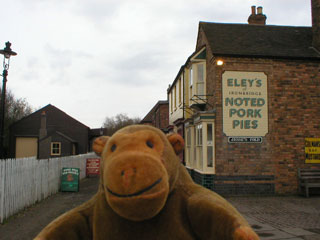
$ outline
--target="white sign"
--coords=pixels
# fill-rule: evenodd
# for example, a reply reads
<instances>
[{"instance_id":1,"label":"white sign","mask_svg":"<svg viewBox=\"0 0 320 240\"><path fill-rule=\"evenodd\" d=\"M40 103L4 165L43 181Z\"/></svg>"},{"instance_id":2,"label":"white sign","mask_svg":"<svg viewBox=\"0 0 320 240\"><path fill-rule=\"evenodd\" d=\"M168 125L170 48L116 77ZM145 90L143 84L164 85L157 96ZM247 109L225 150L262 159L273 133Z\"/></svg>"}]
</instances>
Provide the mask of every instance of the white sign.
<instances>
[{"instance_id":1,"label":"white sign","mask_svg":"<svg viewBox=\"0 0 320 240\"><path fill-rule=\"evenodd\" d=\"M251 72L229 71L225 71L222 76L223 102L223 132L228 136L265 136L268 132L268 106L267 83L267 75L263 72Z\"/></svg>"},{"instance_id":2,"label":"white sign","mask_svg":"<svg viewBox=\"0 0 320 240\"><path fill-rule=\"evenodd\" d=\"M262 143L262 137L228 137L228 142L231 143Z\"/></svg>"}]
</instances>

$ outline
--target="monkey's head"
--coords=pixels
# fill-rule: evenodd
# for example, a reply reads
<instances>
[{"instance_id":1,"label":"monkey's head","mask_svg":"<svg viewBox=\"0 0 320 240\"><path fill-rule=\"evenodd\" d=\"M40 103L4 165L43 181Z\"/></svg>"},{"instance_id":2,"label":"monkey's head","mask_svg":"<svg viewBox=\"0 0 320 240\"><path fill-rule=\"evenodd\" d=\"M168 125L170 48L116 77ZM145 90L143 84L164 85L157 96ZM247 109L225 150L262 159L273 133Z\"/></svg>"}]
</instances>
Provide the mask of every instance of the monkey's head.
<instances>
[{"instance_id":1,"label":"monkey's head","mask_svg":"<svg viewBox=\"0 0 320 240\"><path fill-rule=\"evenodd\" d=\"M102 161L101 166L101 185L106 196L106 200L112 209L120 216L133 221L140 221L152 218L158 214L165 205L168 195L173 188L179 172L179 166L180 162L177 155L183 150L184 144L183 138L177 134L166 135L158 129L150 126L142 125L133 125L124 128L118 131L111 137L103 136L96 139L93 144L93 148L96 153L101 156Z\"/></svg>"}]
</instances>

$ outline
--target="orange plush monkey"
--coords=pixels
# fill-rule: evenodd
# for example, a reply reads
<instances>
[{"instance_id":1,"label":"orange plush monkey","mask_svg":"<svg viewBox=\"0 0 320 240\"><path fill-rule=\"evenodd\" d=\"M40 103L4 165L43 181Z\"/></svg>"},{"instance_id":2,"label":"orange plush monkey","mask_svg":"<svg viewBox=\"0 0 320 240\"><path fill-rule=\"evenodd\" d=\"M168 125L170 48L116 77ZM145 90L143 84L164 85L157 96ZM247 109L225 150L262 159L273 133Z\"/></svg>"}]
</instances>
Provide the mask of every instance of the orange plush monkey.
<instances>
[{"instance_id":1,"label":"orange plush monkey","mask_svg":"<svg viewBox=\"0 0 320 240\"><path fill-rule=\"evenodd\" d=\"M184 142L181 136L177 134L165 135L158 129L143 125L135 125L121 129L111 137L101 137L95 140L93 147L94 151L102 157L100 185L98 192L91 200L59 217L42 230L36 238L37 240L66 239L70 240L77 239L114 240L134 239L145 240L173 240L177 239L186 240L196 239L237 240L258 240L258 237L238 211L234 208L224 199L215 193L194 183L185 168L181 165L177 155L183 150Z\"/></svg>"}]
</instances>

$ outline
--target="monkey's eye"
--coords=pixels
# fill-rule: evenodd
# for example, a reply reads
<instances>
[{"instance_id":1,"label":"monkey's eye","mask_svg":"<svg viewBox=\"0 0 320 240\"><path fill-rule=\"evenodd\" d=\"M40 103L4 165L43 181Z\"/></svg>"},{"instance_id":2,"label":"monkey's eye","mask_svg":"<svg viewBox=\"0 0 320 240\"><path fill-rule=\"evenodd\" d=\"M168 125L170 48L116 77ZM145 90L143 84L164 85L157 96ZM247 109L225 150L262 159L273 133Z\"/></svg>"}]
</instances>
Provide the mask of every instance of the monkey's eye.
<instances>
[{"instance_id":1,"label":"monkey's eye","mask_svg":"<svg viewBox=\"0 0 320 240\"><path fill-rule=\"evenodd\" d=\"M111 147L111 152L114 152L115 151L117 147L116 144L113 144Z\"/></svg>"},{"instance_id":2,"label":"monkey's eye","mask_svg":"<svg viewBox=\"0 0 320 240\"><path fill-rule=\"evenodd\" d=\"M154 146L154 145L149 139L146 143L146 144L149 148L153 148Z\"/></svg>"}]
</instances>

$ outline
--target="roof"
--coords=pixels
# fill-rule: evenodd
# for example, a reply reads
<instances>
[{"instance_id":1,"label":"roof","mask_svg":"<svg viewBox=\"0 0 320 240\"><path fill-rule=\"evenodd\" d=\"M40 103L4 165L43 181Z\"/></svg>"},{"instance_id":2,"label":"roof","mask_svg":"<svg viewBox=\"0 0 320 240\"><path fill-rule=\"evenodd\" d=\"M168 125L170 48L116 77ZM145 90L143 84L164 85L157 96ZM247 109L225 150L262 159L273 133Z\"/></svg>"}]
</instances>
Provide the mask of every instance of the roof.
<instances>
[{"instance_id":1,"label":"roof","mask_svg":"<svg viewBox=\"0 0 320 240\"><path fill-rule=\"evenodd\" d=\"M312 47L312 27L306 27L281 26L269 25L234 24L218 23L200 22L199 25L199 33L202 28L207 38L213 55L236 56L264 57L285 58L313 58L318 59L320 58L320 54L316 49Z\"/></svg>"},{"instance_id":2,"label":"roof","mask_svg":"<svg viewBox=\"0 0 320 240\"><path fill-rule=\"evenodd\" d=\"M9 127L11 127L19 123L32 116L36 114L42 113L44 111L46 112L51 109L51 110L60 112L65 115L64 116L69 118L73 120L74 121L78 122L80 124L84 127L89 129L90 128L79 121L69 115L63 111L53 105L49 104L44 107L30 114L15 122Z\"/></svg>"}]
</instances>

